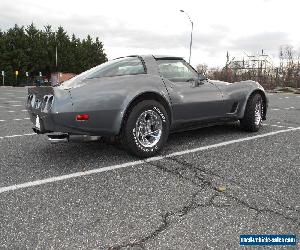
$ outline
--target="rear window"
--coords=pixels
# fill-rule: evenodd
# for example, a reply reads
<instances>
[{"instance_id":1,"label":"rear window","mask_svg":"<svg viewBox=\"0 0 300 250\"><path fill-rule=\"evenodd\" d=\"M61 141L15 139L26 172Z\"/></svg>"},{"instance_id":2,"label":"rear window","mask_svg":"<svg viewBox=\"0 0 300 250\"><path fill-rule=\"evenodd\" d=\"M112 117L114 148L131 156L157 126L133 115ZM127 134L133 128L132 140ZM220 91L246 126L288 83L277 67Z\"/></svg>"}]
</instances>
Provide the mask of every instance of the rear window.
<instances>
[{"instance_id":1,"label":"rear window","mask_svg":"<svg viewBox=\"0 0 300 250\"><path fill-rule=\"evenodd\" d=\"M74 77L69 80L64 82L62 88L70 88L78 86L83 81L86 79L98 78L103 77L109 77L127 75L145 74L146 70L144 64L139 57L125 57L124 58L120 58L112 60L97 66L86 71Z\"/></svg>"},{"instance_id":2,"label":"rear window","mask_svg":"<svg viewBox=\"0 0 300 250\"><path fill-rule=\"evenodd\" d=\"M142 74L146 73L145 68L141 60L137 57L127 57L125 58L115 59L109 64L104 67L100 67L93 72L87 76L87 78L91 78L108 77L116 76L129 75Z\"/></svg>"}]
</instances>

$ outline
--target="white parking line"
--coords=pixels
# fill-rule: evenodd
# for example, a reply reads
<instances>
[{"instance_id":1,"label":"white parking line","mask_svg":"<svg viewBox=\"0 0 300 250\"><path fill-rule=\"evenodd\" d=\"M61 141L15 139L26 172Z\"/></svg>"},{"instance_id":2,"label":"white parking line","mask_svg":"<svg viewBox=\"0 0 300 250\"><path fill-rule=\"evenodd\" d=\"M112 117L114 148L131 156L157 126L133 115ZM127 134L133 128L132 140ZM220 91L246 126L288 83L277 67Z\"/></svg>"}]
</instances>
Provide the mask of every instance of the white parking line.
<instances>
[{"instance_id":1,"label":"white parking line","mask_svg":"<svg viewBox=\"0 0 300 250\"><path fill-rule=\"evenodd\" d=\"M149 162L154 162L165 158L179 156L183 155L202 151L229 145L245 141L248 141L275 135L277 134L290 132L293 131L300 130L300 126L296 128L281 130L263 134L228 141L192 149L177 152L166 155L149 158L145 160L139 160L111 166L94 169L86 171L72 173L72 174L63 175L34 181L17 184L0 188L0 193L2 193L21 189L31 187L43 185L48 183L52 183L65 180L99 173L104 172L111 171L117 169L134 166Z\"/></svg>"},{"instance_id":2,"label":"white parking line","mask_svg":"<svg viewBox=\"0 0 300 250\"><path fill-rule=\"evenodd\" d=\"M285 107L287 108L283 108L284 110L288 110L295 109L295 107ZM281 110L283 109L274 108L271 108L271 110L276 111Z\"/></svg>"},{"instance_id":3,"label":"white parking line","mask_svg":"<svg viewBox=\"0 0 300 250\"><path fill-rule=\"evenodd\" d=\"M25 118L17 118L9 120L0 120L0 122L7 122L12 120L16 121L25 120L29 120L31 119L27 117Z\"/></svg>"},{"instance_id":4,"label":"white parking line","mask_svg":"<svg viewBox=\"0 0 300 250\"><path fill-rule=\"evenodd\" d=\"M36 133L27 133L29 134L25 134L13 135L0 137L0 139L10 138L19 137L27 136L36 135Z\"/></svg>"},{"instance_id":5,"label":"white parking line","mask_svg":"<svg viewBox=\"0 0 300 250\"><path fill-rule=\"evenodd\" d=\"M269 126L283 128L288 128L291 129L296 127L286 126L273 124L271 125L267 123L262 123L263 126ZM276 122L279 123L280 125L280 122Z\"/></svg>"},{"instance_id":6,"label":"white parking line","mask_svg":"<svg viewBox=\"0 0 300 250\"><path fill-rule=\"evenodd\" d=\"M27 112L27 110L13 110L5 111L1 110L4 112L12 113L17 112Z\"/></svg>"},{"instance_id":7,"label":"white parking line","mask_svg":"<svg viewBox=\"0 0 300 250\"><path fill-rule=\"evenodd\" d=\"M284 128L286 126L278 125L269 125L275 127Z\"/></svg>"},{"instance_id":8,"label":"white parking line","mask_svg":"<svg viewBox=\"0 0 300 250\"><path fill-rule=\"evenodd\" d=\"M14 95L15 93L25 93L26 94L27 93L27 90L26 89L24 91L13 91L14 92L4 91L4 92L2 92L4 95L5 93L13 93ZM1 87L1 86L0 86ZM0 89L1 89L1 88Z\"/></svg>"}]
</instances>

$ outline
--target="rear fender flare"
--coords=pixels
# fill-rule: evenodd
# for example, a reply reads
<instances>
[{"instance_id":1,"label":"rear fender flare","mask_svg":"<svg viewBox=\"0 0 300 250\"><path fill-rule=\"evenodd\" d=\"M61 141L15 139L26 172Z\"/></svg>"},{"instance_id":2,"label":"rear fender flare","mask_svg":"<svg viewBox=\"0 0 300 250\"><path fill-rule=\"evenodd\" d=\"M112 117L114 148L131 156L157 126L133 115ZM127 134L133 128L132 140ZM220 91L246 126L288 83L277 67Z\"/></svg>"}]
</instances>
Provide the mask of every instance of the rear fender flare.
<instances>
[{"instance_id":1,"label":"rear fender flare","mask_svg":"<svg viewBox=\"0 0 300 250\"><path fill-rule=\"evenodd\" d=\"M167 96L166 97L163 93L159 93L154 91L144 91L144 92L136 94L133 97L127 98L125 100L115 123L115 127L114 130L116 134L120 134L122 126L126 116L130 111L132 107L134 107L135 103L139 102L141 100L150 100L152 99L157 101L161 103L165 108L167 113L168 113L169 117L170 125L173 117L172 109L170 101Z\"/></svg>"}]
</instances>

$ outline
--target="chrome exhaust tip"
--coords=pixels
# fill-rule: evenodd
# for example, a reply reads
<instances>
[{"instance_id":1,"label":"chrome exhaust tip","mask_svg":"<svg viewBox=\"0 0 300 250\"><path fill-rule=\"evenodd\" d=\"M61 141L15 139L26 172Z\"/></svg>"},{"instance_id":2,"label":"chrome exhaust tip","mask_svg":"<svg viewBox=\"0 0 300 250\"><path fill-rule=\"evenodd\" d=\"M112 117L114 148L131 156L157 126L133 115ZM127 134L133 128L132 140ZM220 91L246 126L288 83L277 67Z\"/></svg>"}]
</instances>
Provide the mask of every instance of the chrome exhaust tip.
<instances>
[{"instance_id":1,"label":"chrome exhaust tip","mask_svg":"<svg viewBox=\"0 0 300 250\"><path fill-rule=\"evenodd\" d=\"M48 140L52 143L61 143L68 142L69 140L69 135L67 134L49 134L48 136Z\"/></svg>"},{"instance_id":2,"label":"chrome exhaust tip","mask_svg":"<svg viewBox=\"0 0 300 250\"><path fill-rule=\"evenodd\" d=\"M86 142L97 141L101 139L101 137L99 136L81 135L77 135L61 134L60 134L47 134L48 138L51 143L57 143L74 142Z\"/></svg>"},{"instance_id":3,"label":"chrome exhaust tip","mask_svg":"<svg viewBox=\"0 0 300 250\"><path fill-rule=\"evenodd\" d=\"M102 137L98 136L82 135L69 135L69 138L68 138L70 142L88 142L101 140L99 139Z\"/></svg>"}]
</instances>

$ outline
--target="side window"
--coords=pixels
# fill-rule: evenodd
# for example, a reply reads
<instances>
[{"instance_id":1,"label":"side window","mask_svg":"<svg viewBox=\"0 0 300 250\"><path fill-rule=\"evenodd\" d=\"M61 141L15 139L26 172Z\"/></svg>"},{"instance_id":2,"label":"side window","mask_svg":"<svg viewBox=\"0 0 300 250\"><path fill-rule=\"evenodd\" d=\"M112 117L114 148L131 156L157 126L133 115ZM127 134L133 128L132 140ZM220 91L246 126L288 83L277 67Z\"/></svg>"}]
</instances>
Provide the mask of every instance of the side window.
<instances>
[{"instance_id":1,"label":"side window","mask_svg":"<svg viewBox=\"0 0 300 250\"><path fill-rule=\"evenodd\" d=\"M91 73L87 78L92 78L109 77L116 76L129 75L142 74L146 73L145 70L144 66L141 60L137 57L125 57L127 58L122 58L113 60L113 61L104 67L101 67L97 70Z\"/></svg>"},{"instance_id":2,"label":"side window","mask_svg":"<svg viewBox=\"0 0 300 250\"><path fill-rule=\"evenodd\" d=\"M163 77L168 79L172 81L177 81L177 82L189 80L188 79L194 78L196 79L198 77L197 72L190 67L184 60L167 60L161 59L163 60L157 60L158 65L159 69L160 72Z\"/></svg>"}]
</instances>

